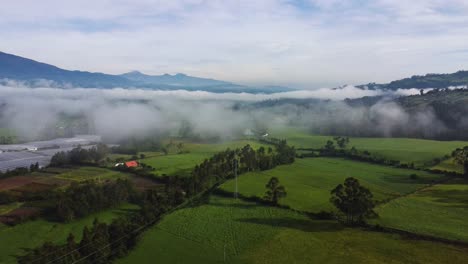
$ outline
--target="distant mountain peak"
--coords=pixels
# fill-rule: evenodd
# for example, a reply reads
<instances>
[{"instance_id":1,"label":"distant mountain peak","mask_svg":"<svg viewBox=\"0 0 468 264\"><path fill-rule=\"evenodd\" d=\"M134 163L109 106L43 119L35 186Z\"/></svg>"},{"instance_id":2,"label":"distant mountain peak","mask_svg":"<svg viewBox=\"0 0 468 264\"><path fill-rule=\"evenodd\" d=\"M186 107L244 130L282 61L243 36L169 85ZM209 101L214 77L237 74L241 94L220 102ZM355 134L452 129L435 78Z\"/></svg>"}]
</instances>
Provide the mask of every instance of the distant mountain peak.
<instances>
[{"instance_id":1,"label":"distant mountain peak","mask_svg":"<svg viewBox=\"0 0 468 264\"><path fill-rule=\"evenodd\" d=\"M146 75L141 72L137 70L134 70L127 73L128 74L134 74L137 75L135 74L142 75Z\"/></svg>"}]
</instances>

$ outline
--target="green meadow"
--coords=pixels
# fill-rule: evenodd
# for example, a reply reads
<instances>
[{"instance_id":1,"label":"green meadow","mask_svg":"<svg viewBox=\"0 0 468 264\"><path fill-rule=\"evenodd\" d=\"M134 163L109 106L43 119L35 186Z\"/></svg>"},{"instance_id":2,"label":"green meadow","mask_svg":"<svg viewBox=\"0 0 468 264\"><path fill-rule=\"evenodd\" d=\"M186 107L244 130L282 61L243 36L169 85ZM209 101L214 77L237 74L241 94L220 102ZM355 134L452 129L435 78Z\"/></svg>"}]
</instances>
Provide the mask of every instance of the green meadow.
<instances>
[{"instance_id":1,"label":"green meadow","mask_svg":"<svg viewBox=\"0 0 468 264\"><path fill-rule=\"evenodd\" d=\"M41 245L47 241L64 244L69 233L74 233L76 242L80 240L82 235L82 231L85 226L91 226L95 218L97 218L103 222L110 222L111 220L129 212L129 210L133 210L137 208L137 206L132 204L125 204L116 209L112 209L93 214L81 219L67 223L52 222L42 219L30 221L10 227L4 225L0 227L0 246L1 250L0 259L0 263L4 264L17 262L15 256L24 254L24 249L33 248Z\"/></svg>"},{"instance_id":2,"label":"green meadow","mask_svg":"<svg viewBox=\"0 0 468 264\"><path fill-rule=\"evenodd\" d=\"M463 166L455 162L453 158L449 158L440 162L440 163L432 167L431 169L435 169L443 171L451 171L459 173L463 173Z\"/></svg>"},{"instance_id":3,"label":"green meadow","mask_svg":"<svg viewBox=\"0 0 468 264\"><path fill-rule=\"evenodd\" d=\"M290 210L264 206L231 198L211 196L209 201L203 205L181 209L167 216L159 223L144 234L139 244L127 257L117 260L118 264L149 263L256 263L260 264L281 263L465 263L468 256L468 251L463 248L433 242L404 239L398 235L347 228L334 221L314 220Z\"/></svg>"},{"instance_id":4,"label":"green meadow","mask_svg":"<svg viewBox=\"0 0 468 264\"><path fill-rule=\"evenodd\" d=\"M24 203L20 202L12 202L14 203L4 204L0 205L0 215L6 214L15 209L19 208Z\"/></svg>"},{"instance_id":5,"label":"green meadow","mask_svg":"<svg viewBox=\"0 0 468 264\"><path fill-rule=\"evenodd\" d=\"M262 172L252 172L241 175L238 179L238 187L239 193L245 196L252 196L263 197L266 190L265 185L271 177L277 177L282 185L286 186L287 196L279 202L298 210L313 212L333 209L329 201L330 195L330 191L339 184L344 182L345 178L350 177L354 177L360 180L361 184L369 188L373 192L375 200L381 200L398 197L405 194L412 192L429 184L433 181L441 178L441 176L420 171L396 168L336 158L306 158L302 159L297 159L292 165L284 165L268 171ZM221 189L232 192L235 190L235 180L230 180L221 186ZM417 174L417 179L411 179L410 174Z\"/></svg>"},{"instance_id":6,"label":"green meadow","mask_svg":"<svg viewBox=\"0 0 468 264\"><path fill-rule=\"evenodd\" d=\"M194 167L212 156L216 153L226 150L228 148L232 149L241 148L249 143L254 149L256 149L263 145L255 141L245 140L238 140L229 142L205 144L197 143L183 142L183 147L180 154L173 152L166 155L158 152L144 152L146 158L139 160L141 162L151 166L155 169L154 173L158 175L173 175L188 176Z\"/></svg>"},{"instance_id":7,"label":"green meadow","mask_svg":"<svg viewBox=\"0 0 468 264\"><path fill-rule=\"evenodd\" d=\"M355 146L358 150L366 150L373 154L379 155L388 159L401 161L403 163L413 163L417 166L425 166L425 163L429 162L436 158L441 158L446 155L450 155L454 149L468 145L467 141L440 141L419 139L401 138L367 138L351 137L349 147ZM313 135L298 129L291 129L289 130L279 131L271 133L271 137L286 138L289 144L296 146L296 148L319 148L325 145L326 141L332 139L332 136Z\"/></svg>"},{"instance_id":8,"label":"green meadow","mask_svg":"<svg viewBox=\"0 0 468 264\"><path fill-rule=\"evenodd\" d=\"M380 217L372 221L381 225L417 233L445 238L453 240L460 240L468 242L468 223L466 220L468 217L468 181L460 179L458 180L453 180L443 184L438 184L402 198L396 199L377 208L377 212Z\"/></svg>"}]
</instances>

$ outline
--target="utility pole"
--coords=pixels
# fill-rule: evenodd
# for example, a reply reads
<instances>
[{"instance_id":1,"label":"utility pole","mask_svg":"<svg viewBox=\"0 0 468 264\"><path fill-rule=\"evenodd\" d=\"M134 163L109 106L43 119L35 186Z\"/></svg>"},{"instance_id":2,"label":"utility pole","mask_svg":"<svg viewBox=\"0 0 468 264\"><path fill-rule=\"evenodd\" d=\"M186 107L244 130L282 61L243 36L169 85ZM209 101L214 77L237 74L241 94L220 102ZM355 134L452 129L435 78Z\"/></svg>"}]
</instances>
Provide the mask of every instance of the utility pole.
<instances>
[{"instance_id":1,"label":"utility pole","mask_svg":"<svg viewBox=\"0 0 468 264\"><path fill-rule=\"evenodd\" d=\"M236 200L238 197L238 189L237 174L238 164L238 160L236 159L234 159L234 163L233 165L234 169L235 185L235 191L234 196Z\"/></svg>"},{"instance_id":2,"label":"utility pole","mask_svg":"<svg viewBox=\"0 0 468 264\"><path fill-rule=\"evenodd\" d=\"M224 262L226 262L226 244L224 244Z\"/></svg>"}]
</instances>

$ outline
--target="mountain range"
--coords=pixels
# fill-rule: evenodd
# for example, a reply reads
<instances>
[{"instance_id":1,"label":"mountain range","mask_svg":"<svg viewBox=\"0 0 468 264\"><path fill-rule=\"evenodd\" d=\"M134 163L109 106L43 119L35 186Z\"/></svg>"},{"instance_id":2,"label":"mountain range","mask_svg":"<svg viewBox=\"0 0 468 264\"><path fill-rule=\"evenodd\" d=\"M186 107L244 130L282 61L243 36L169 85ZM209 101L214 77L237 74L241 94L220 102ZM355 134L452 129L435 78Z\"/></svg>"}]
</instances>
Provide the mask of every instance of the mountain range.
<instances>
[{"instance_id":1,"label":"mountain range","mask_svg":"<svg viewBox=\"0 0 468 264\"><path fill-rule=\"evenodd\" d=\"M114 75L96 72L78 71L65 70L55 66L30 59L6 53L0 52L0 80L11 80L20 81L31 87L37 87L44 86L44 81L47 81L47 85L62 88L72 87L93 88L135 88L165 90L184 90L195 91L195 90L219 93L229 92L236 93L272 93L292 91L296 89L277 86L251 87L223 81L206 78L193 77L182 73L157 75L147 75L138 71L134 71L118 75ZM422 76L414 76L384 84L371 83L357 86L362 89L379 89L390 90L416 88L446 88L452 86L468 86L468 71L459 71L451 74L429 74Z\"/></svg>"},{"instance_id":2,"label":"mountain range","mask_svg":"<svg viewBox=\"0 0 468 264\"><path fill-rule=\"evenodd\" d=\"M31 87L42 87L47 80L47 85L62 88L72 87L93 88L138 88L164 90L184 90L195 91L195 90L219 93L227 92L240 93L271 93L291 91L295 89L277 86L257 87L251 87L212 79L195 77L180 73L172 75L168 74L158 75L147 75L138 71L134 71L118 75L114 75L96 72L78 71L72 71L59 68L55 66L15 55L0 52L0 79L20 81Z\"/></svg>"}]
</instances>

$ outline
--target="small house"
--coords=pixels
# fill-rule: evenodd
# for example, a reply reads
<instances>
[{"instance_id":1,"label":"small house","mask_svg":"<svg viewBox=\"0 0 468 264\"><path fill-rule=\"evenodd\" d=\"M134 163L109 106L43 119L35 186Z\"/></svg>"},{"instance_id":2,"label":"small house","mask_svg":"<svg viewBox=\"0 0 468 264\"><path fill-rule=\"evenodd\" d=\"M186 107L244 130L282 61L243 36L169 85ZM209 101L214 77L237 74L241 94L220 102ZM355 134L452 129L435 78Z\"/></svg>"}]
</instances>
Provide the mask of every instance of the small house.
<instances>
[{"instance_id":1,"label":"small house","mask_svg":"<svg viewBox=\"0 0 468 264\"><path fill-rule=\"evenodd\" d=\"M127 168L138 167L138 162L136 161L127 161L129 162L125 162L125 165Z\"/></svg>"}]
</instances>

